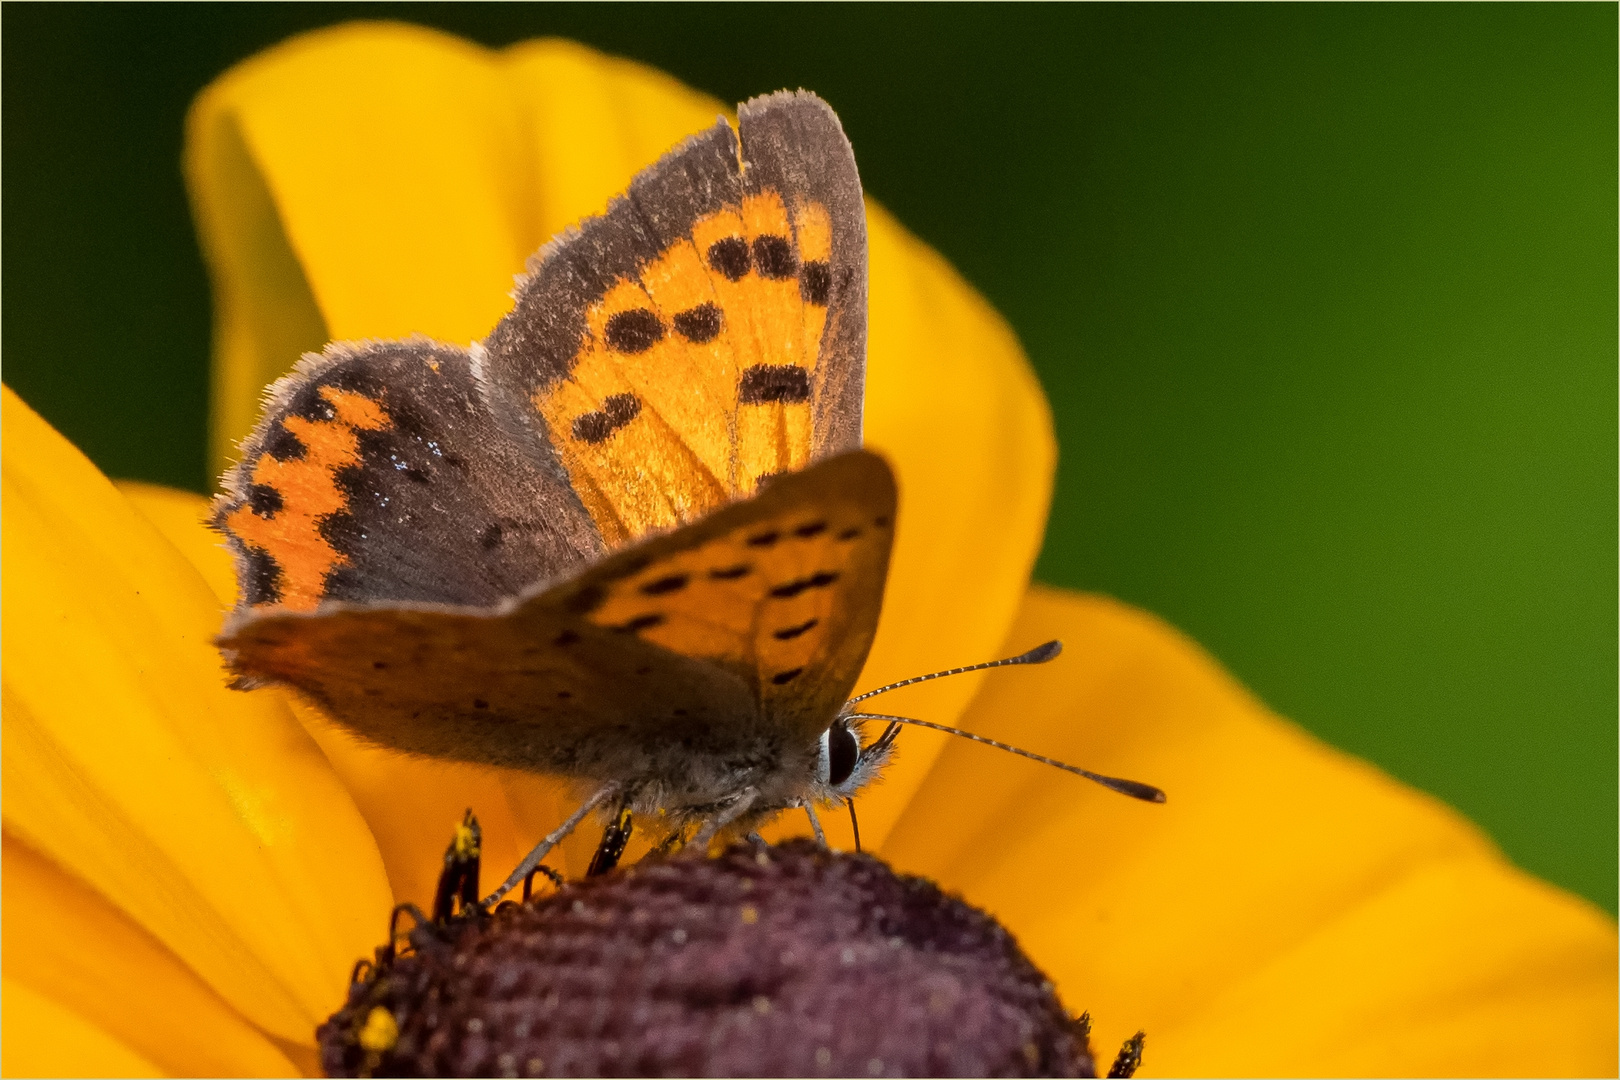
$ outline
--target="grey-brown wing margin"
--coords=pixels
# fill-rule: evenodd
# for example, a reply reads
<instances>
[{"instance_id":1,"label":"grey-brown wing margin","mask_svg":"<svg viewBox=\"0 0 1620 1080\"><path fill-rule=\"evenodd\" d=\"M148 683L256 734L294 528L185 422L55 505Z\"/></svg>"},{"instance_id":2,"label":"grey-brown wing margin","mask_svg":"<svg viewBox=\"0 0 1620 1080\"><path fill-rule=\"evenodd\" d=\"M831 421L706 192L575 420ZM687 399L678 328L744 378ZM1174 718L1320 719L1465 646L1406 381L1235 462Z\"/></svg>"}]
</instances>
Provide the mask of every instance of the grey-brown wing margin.
<instances>
[{"instance_id":1,"label":"grey-brown wing margin","mask_svg":"<svg viewBox=\"0 0 1620 1080\"><path fill-rule=\"evenodd\" d=\"M326 604L313 613L236 613L218 641L233 672L247 684L291 684L362 739L411 753L587 778L614 779L655 771L659 760L708 756L722 759L758 739L813 740L852 687L876 630L890 541L885 537L859 603L847 603L836 652L842 659L817 688L815 709L773 718L762 714L760 673L746 654L735 661L682 655L618 627L597 625L588 616L617 589L659 561L818 506L892 509L895 489L886 463L867 451L853 451L779 478L755 498L732 504L694 524L633 545L567 579L486 609L424 604Z\"/></svg>"}]
</instances>

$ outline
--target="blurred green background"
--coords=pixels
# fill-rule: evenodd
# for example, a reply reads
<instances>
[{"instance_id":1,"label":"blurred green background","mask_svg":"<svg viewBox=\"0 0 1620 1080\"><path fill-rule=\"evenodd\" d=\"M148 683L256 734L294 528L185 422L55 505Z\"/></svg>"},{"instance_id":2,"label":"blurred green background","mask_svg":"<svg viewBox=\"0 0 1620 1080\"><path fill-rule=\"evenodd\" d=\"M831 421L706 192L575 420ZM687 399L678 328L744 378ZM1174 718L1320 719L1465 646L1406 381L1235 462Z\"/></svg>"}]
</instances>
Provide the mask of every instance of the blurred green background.
<instances>
[{"instance_id":1,"label":"blurred green background","mask_svg":"<svg viewBox=\"0 0 1620 1080\"><path fill-rule=\"evenodd\" d=\"M1054 584L1105 591L1156 611L1195 636L1281 713L1465 810L1522 865L1615 910L1617 874L1617 11L1613 5L856 7L240 5L6 5L2 14L4 378L110 473L204 490L209 298L179 175L181 118L192 95L226 66L296 31L354 17L405 17L499 45L535 35L566 35L656 65L728 102L788 85L815 88L841 112L869 192L950 259L1007 315L1025 342L1055 407L1063 461L1039 577ZM1288 814L1288 777L1277 778L1277 814Z\"/></svg>"}]
</instances>

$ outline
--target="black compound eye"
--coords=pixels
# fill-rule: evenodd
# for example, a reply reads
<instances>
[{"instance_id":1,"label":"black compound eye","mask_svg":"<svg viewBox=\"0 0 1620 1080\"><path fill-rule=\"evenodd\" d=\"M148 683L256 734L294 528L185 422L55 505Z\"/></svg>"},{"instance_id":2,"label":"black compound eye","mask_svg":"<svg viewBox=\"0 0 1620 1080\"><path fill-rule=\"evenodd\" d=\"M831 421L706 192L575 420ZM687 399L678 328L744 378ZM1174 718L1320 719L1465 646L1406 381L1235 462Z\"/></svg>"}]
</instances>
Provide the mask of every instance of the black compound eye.
<instances>
[{"instance_id":1,"label":"black compound eye","mask_svg":"<svg viewBox=\"0 0 1620 1080\"><path fill-rule=\"evenodd\" d=\"M828 784L836 787L848 780L855 768L860 755L860 745L853 732L841 724L836 724L828 730Z\"/></svg>"}]
</instances>

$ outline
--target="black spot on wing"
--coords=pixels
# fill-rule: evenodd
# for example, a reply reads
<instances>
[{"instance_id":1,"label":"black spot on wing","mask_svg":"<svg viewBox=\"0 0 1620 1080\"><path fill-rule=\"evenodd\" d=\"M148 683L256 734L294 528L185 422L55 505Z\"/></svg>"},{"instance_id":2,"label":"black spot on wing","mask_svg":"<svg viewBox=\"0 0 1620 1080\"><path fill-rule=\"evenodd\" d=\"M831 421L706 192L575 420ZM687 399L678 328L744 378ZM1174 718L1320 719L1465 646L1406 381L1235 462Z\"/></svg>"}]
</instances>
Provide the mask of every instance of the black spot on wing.
<instances>
[{"instance_id":1,"label":"black spot on wing","mask_svg":"<svg viewBox=\"0 0 1620 1080\"><path fill-rule=\"evenodd\" d=\"M754 365L742 371L738 392L739 400L745 404L761 404L771 402L791 403L808 401L810 396L810 383L808 370L798 365Z\"/></svg>"},{"instance_id":2,"label":"black spot on wing","mask_svg":"<svg viewBox=\"0 0 1620 1080\"><path fill-rule=\"evenodd\" d=\"M271 486L255 483L248 488L248 503L254 513L263 518L272 518L283 509L283 500L280 492Z\"/></svg>"},{"instance_id":3,"label":"black spot on wing","mask_svg":"<svg viewBox=\"0 0 1620 1080\"><path fill-rule=\"evenodd\" d=\"M616 313L608 319L605 329L605 336L608 346L616 352L635 354L645 352L661 341L664 335L664 329L656 313L648 309L639 308Z\"/></svg>"},{"instance_id":4,"label":"black spot on wing","mask_svg":"<svg viewBox=\"0 0 1620 1080\"><path fill-rule=\"evenodd\" d=\"M635 418L641 410L641 402L632 394L622 393L611 395L605 399L601 409L580 415L572 424L572 433L576 439L589 443L599 443L606 440L614 432Z\"/></svg>"},{"instance_id":5,"label":"black spot on wing","mask_svg":"<svg viewBox=\"0 0 1620 1080\"><path fill-rule=\"evenodd\" d=\"M794 277L798 271L797 261L791 244L785 237L774 235L762 235L755 239L752 246L753 261L760 274L768 279L783 280Z\"/></svg>"},{"instance_id":6,"label":"black spot on wing","mask_svg":"<svg viewBox=\"0 0 1620 1080\"><path fill-rule=\"evenodd\" d=\"M751 259L747 242L739 237L727 237L710 245L707 254L710 266L731 281L738 281L749 272Z\"/></svg>"},{"instance_id":7,"label":"black spot on wing","mask_svg":"<svg viewBox=\"0 0 1620 1080\"><path fill-rule=\"evenodd\" d=\"M705 303L674 315L672 321L677 332L690 341L701 344L712 340L720 333L722 325L722 313L720 308L712 303Z\"/></svg>"},{"instance_id":8,"label":"black spot on wing","mask_svg":"<svg viewBox=\"0 0 1620 1080\"><path fill-rule=\"evenodd\" d=\"M862 531L859 527L850 527L840 531L837 535L837 539L841 541L848 541L856 539L861 535Z\"/></svg>"},{"instance_id":9,"label":"black spot on wing","mask_svg":"<svg viewBox=\"0 0 1620 1080\"><path fill-rule=\"evenodd\" d=\"M803 672L804 667L800 667L784 671L772 676L772 683L779 686L784 685L794 679Z\"/></svg>"},{"instance_id":10,"label":"black spot on wing","mask_svg":"<svg viewBox=\"0 0 1620 1080\"><path fill-rule=\"evenodd\" d=\"M306 452L306 447L302 440L278 421L270 427L262 443L262 450L272 458L283 462L302 459Z\"/></svg>"},{"instance_id":11,"label":"black spot on wing","mask_svg":"<svg viewBox=\"0 0 1620 1080\"><path fill-rule=\"evenodd\" d=\"M819 619L811 618L803 623L790 627L779 629L773 632L773 637L779 640L791 640L802 635L819 624Z\"/></svg>"},{"instance_id":12,"label":"black spot on wing","mask_svg":"<svg viewBox=\"0 0 1620 1080\"><path fill-rule=\"evenodd\" d=\"M646 613L635 617L619 625L612 627L613 631L619 633L633 633L662 624L665 620L664 614L656 613Z\"/></svg>"},{"instance_id":13,"label":"black spot on wing","mask_svg":"<svg viewBox=\"0 0 1620 1080\"><path fill-rule=\"evenodd\" d=\"M826 262L817 260L804 263L800 275L800 285L801 297L806 303L824 308L829 302L831 279L830 269Z\"/></svg>"},{"instance_id":14,"label":"black spot on wing","mask_svg":"<svg viewBox=\"0 0 1620 1080\"><path fill-rule=\"evenodd\" d=\"M253 606L278 602L281 597L281 569L274 557L261 548L243 545L242 554L245 564L242 580L242 586L247 604Z\"/></svg>"},{"instance_id":15,"label":"black spot on wing","mask_svg":"<svg viewBox=\"0 0 1620 1080\"><path fill-rule=\"evenodd\" d=\"M801 538L811 538L827 530L827 525L826 521L816 521L803 524L793 529L794 536Z\"/></svg>"},{"instance_id":16,"label":"black spot on wing","mask_svg":"<svg viewBox=\"0 0 1620 1080\"><path fill-rule=\"evenodd\" d=\"M579 635L575 632L571 630L564 630L554 638L552 644L557 647L565 647L577 643L580 639Z\"/></svg>"},{"instance_id":17,"label":"black spot on wing","mask_svg":"<svg viewBox=\"0 0 1620 1080\"><path fill-rule=\"evenodd\" d=\"M729 567L712 569L707 573L711 579L722 580L735 580L748 574L752 568L750 564L739 564Z\"/></svg>"},{"instance_id":18,"label":"black spot on wing","mask_svg":"<svg viewBox=\"0 0 1620 1080\"><path fill-rule=\"evenodd\" d=\"M646 595L662 595L677 591L685 587L690 579L688 574L673 574L642 585L639 590Z\"/></svg>"},{"instance_id":19,"label":"black spot on wing","mask_svg":"<svg viewBox=\"0 0 1620 1080\"><path fill-rule=\"evenodd\" d=\"M808 577L802 578L774 587L770 591L770 596L783 599L795 597L810 589L826 587L839 579L839 573L830 571L820 571Z\"/></svg>"},{"instance_id":20,"label":"black spot on wing","mask_svg":"<svg viewBox=\"0 0 1620 1080\"><path fill-rule=\"evenodd\" d=\"M748 537L745 543L751 547L772 547L780 538L780 531L772 530Z\"/></svg>"}]
</instances>

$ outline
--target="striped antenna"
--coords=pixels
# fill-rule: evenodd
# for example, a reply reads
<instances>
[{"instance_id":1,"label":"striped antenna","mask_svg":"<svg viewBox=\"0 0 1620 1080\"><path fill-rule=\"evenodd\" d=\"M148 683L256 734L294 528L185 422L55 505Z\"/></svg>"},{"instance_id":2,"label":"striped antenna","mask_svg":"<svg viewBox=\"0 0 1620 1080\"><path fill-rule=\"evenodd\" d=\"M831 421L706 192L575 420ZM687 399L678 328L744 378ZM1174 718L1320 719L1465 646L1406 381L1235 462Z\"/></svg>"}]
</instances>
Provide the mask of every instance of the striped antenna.
<instances>
[{"instance_id":1,"label":"striped antenna","mask_svg":"<svg viewBox=\"0 0 1620 1080\"><path fill-rule=\"evenodd\" d=\"M846 714L850 720L867 719L886 721L892 725L901 724L923 727L962 737L1049 765L1086 778L1114 791L1143 801L1162 803L1166 801L1165 792L1153 786L1129 780L1105 776L1041 755L957 728L912 718L884 714L858 713ZM995 663L1036 662L1019 657Z\"/></svg>"},{"instance_id":2,"label":"striped antenna","mask_svg":"<svg viewBox=\"0 0 1620 1080\"><path fill-rule=\"evenodd\" d=\"M1007 666L1045 663L1057 657L1062 651L1061 641L1052 640L1017 656L937 672L910 678L869 691L848 700L846 706L907 686L949 676L985 669Z\"/></svg>"}]
</instances>

